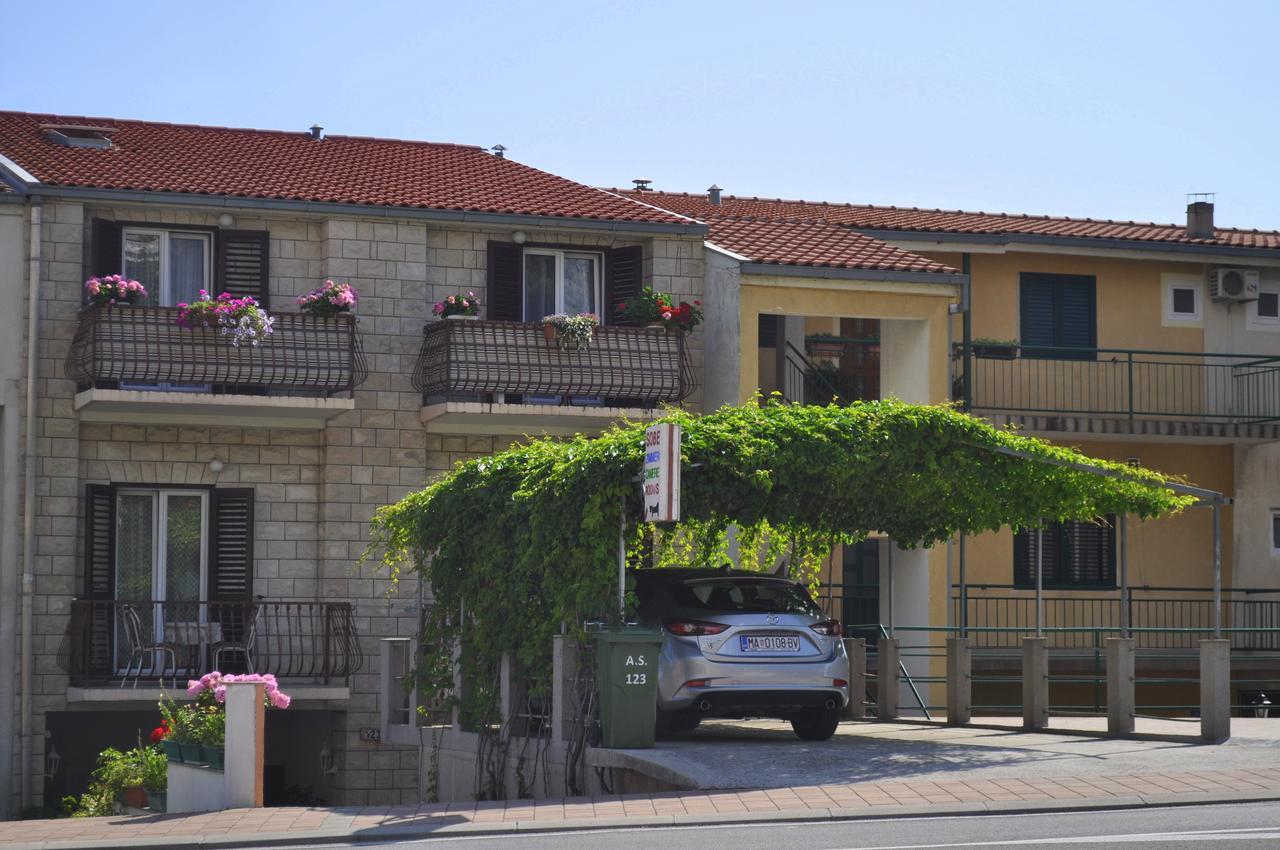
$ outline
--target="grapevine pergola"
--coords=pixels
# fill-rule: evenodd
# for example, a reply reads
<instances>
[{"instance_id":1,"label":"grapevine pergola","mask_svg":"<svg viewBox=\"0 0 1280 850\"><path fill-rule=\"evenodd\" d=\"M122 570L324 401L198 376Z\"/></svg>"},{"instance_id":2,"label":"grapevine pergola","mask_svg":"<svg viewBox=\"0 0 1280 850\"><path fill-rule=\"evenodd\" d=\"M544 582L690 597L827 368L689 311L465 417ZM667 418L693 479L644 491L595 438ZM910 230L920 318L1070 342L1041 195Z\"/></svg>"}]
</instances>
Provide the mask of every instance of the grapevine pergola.
<instances>
[{"instance_id":1,"label":"grapevine pergola","mask_svg":"<svg viewBox=\"0 0 1280 850\"><path fill-rule=\"evenodd\" d=\"M1111 514L1147 518L1176 513L1212 495L1145 469L1097 459L983 422L949 408L884 401L820 407L768 403L730 407L702 416L674 409L662 418L683 427L681 523L661 530L641 521L641 491L635 479L642 465L644 424L619 425L596 438L535 439L497 455L467 461L430 486L376 512L369 556L377 556L396 575L409 568L429 583L435 605L424 621L424 645L441 648L421 662L420 679L445 691L453 681L454 658L449 648L463 641L463 667L482 674L495 669L503 652L512 652L535 679L549 675L551 636L615 611L620 515L638 518L623 531L630 564L721 564L732 534L747 566L767 566L784 549L798 578L806 578L835 543L852 543L878 531L905 548L933 545L960 535L1041 526L1045 521L1092 520Z\"/></svg>"}]
</instances>

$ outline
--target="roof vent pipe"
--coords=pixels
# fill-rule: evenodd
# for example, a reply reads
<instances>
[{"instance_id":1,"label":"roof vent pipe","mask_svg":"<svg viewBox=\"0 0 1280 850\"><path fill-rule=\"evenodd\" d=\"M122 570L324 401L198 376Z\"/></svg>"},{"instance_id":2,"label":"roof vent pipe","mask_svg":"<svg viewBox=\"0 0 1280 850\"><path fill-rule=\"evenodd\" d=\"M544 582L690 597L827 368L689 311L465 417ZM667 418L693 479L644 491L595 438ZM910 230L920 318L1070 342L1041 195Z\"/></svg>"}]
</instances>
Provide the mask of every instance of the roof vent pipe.
<instances>
[{"instance_id":1,"label":"roof vent pipe","mask_svg":"<svg viewBox=\"0 0 1280 850\"><path fill-rule=\"evenodd\" d=\"M712 184L707 191L708 202L712 205L721 205L721 189L718 185Z\"/></svg>"},{"instance_id":2,"label":"roof vent pipe","mask_svg":"<svg viewBox=\"0 0 1280 850\"><path fill-rule=\"evenodd\" d=\"M491 147L494 155L498 158L505 158L505 154L506 146L499 143Z\"/></svg>"},{"instance_id":3,"label":"roof vent pipe","mask_svg":"<svg viewBox=\"0 0 1280 850\"><path fill-rule=\"evenodd\" d=\"M641 193L649 190L649 184L653 181L650 179L642 178L639 178L631 180L635 186L635 191Z\"/></svg>"},{"instance_id":4,"label":"roof vent pipe","mask_svg":"<svg viewBox=\"0 0 1280 850\"><path fill-rule=\"evenodd\" d=\"M319 140L323 140L323 132L324 128L317 123L312 125L309 129L310 133L312 139Z\"/></svg>"},{"instance_id":5,"label":"roof vent pipe","mask_svg":"<svg viewBox=\"0 0 1280 850\"><path fill-rule=\"evenodd\" d=\"M1188 237L1198 239L1214 239L1216 236L1214 224L1214 195L1210 193L1194 193L1188 195L1186 232Z\"/></svg>"}]
</instances>

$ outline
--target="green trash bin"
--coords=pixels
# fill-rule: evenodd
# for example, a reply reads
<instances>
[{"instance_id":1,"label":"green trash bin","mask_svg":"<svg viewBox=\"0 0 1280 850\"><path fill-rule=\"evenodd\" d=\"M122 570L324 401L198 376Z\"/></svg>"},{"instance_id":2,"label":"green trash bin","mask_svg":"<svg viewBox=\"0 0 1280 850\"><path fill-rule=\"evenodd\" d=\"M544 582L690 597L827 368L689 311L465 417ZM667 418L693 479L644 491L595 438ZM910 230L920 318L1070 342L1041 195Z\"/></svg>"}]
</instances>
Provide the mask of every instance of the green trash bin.
<instances>
[{"instance_id":1,"label":"green trash bin","mask_svg":"<svg viewBox=\"0 0 1280 850\"><path fill-rule=\"evenodd\" d=\"M597 681L600 698L600 714L602 730L601 746L608 748L653 748L655 738L658 660L663 638L661 631L639 627L626 627L596 633Z\"/></svg>"}]
</instances>

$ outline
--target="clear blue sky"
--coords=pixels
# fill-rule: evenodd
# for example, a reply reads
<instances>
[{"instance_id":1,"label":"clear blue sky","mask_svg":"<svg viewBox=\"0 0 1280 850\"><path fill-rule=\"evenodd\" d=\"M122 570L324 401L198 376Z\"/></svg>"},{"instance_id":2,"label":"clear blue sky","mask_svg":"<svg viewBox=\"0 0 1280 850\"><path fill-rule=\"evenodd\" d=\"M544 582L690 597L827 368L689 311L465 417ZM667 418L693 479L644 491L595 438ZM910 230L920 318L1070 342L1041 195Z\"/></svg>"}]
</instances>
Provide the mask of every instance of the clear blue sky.
<instances>
[{"instance_id":1,"label":"clear blue sky","mask_svg":"<svg viewBox=\"0 0 1280 850\"><path fill-rule=\"evenodd\" d=\"M1186 191L1215 191L1219 224L1280 229L1280 3L817 2L505 2L490 0L438 3L331 2L103 3L7 2L4 45L0 53L0 108L300 130L318 121L333 133L507 145L514 159L594 185L628 185L632 177L652 177L656 189L701 191L714 182L735 194L1167 221L1182 219Z\"/></svg>"}]
</instances>

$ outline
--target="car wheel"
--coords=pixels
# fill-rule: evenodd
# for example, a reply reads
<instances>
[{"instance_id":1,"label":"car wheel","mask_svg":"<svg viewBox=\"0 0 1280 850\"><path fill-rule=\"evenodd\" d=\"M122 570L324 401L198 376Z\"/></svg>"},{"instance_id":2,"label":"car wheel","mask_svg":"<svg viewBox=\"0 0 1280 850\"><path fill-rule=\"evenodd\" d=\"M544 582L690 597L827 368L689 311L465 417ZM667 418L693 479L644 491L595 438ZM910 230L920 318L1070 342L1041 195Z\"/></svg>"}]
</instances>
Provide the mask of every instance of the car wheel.
<instances>
[{"instance_id":1,"label":"car wheel","mask_svg":"<svg viewBox=\"0 0 1280 850\"><path fill-rule=\"evenodd\" d=\"M665 738L671 734L693 731L699 724L701 719L698 715L686 712L658 710L656 720L656 738Z\"/></svg>"},{"instance_id":2,"label":"car wheel","mask_svg":"<svg viewBox=\"0 0 1280 850\"><path fill-rule=\"evenodd\" d=\"M806 709L791 719L791 724L795 733L801 740L812 741L825 741L834 735L840 719L840 707L828 709L824 708Z\"/></svg>"}]
</instances>

